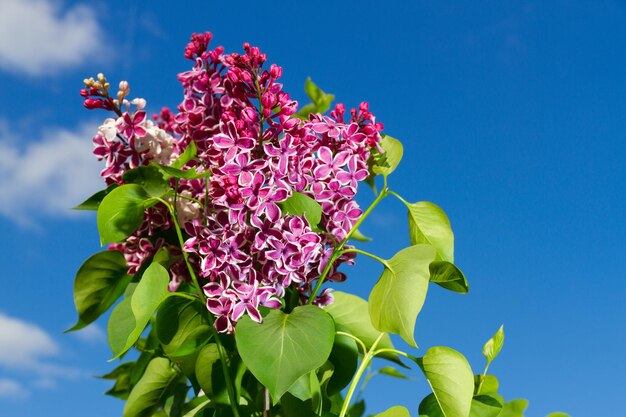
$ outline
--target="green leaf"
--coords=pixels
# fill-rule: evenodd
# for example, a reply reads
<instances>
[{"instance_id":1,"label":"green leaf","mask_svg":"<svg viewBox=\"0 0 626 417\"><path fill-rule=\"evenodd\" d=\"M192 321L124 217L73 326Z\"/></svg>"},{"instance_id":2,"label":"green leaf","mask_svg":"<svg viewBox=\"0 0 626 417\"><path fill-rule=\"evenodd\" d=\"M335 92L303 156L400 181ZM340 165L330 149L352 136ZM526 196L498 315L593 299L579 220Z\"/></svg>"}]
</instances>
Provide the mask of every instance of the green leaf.
<instances>
[{"instance_id":1,"label":"green leaf","mask_svg":"<svg viewBox=\"0 0 626 417\"><path fill-rule=\"evenodd\" d=\"M475 396L472 400L469 417L497 417L501 411L504 402L501 396L497 394ZM429 394L420 404L418 410L420 417L445 417L445 416L434 394Z\"/></svg>"},{"instance_id":2,"label":"green leaf","mask_svg":"<svg viewBox=\"0 0 626 417\"><path fill-rule=\"evenodd\" d=\"M443 412L434 394L431 393L423 399L419 405L418 409L419 417L446 417Z\"/></svg>"},{"instance_id":3,"label":"green leaf","mask_svg":"<svg viewBox=\"0 0 626 417\"><path fill-rule=\"evenodd\" d=\"M161 172L167 176L167 178L190 179L207 178L211 176L211 171L198 172L195 166L188 169L184 170L178 168L174 168L170 166L164 166L152 163L151 165L157 167Z\"/></svg>"},{"instance_id":4,"label":"green leaf","mask_svg":"<svg viewBox=\"0 0 626 417\"><path fill-rule=\"evenodd\" d=\"M370 161L370 172L374 175L382 175L386 177L392 173L398 167L403 155L403 147L400 141L388 135L382 135L382 139L380 145L384 151L384 153L372 152L372 158Z\"/></svg>"},{"instance_id":5,"label":"green leaf","mask_svg":"<svg viewBox=\"0 0 626 417\"><path fill-rule=\"evenodd\" d=\"M105 189L97 192L90 197L82 203L72 209L76 210L85 210L96 211L104 197L111 192L111 191L119 186L119 185L115 183L110 185Z\"/></svg>"},{"instance_id":6,"label":"green leaf","mask_svg":"<svg viewBox=\"0 0 626 417\"><path fill-rule=\"evenodd\" d=\"M424 303L428 288L429 276L429 265L434 259L436 254L434 248L429 245L415 245L400 251L389 260L381 276L370 294L369 301L369 312L373 326L380 331L398 334L411 346L417 347L414 337L414 328L417 317Z\"/></svg>"},{"instance_id":7,"label":"green leaf","mask_svg":"<svg viewBox=\"0 0 626 417\"><path fill-rule=\"evenodd\" d=\"M504 406L499 416L497 417L524 417L524 412L528 405L528 401L524 399L515 399L504 404Z\"/></svg>"},{"instance_id":8,"label":"green leaf","mask_svg":"<svg viewBox=\"0 0 626 417\"><path fill-rule=\"evenodd\" d=\"M394 406L383 412L375 415L375 417L410 417L409 411L404 407L400 406Z\"/></svg>"},{"instance_id":9,"label":"green leaf","mask_svg":"<svg viewBox=\"0 0 626 417\"><path fill-rule=\"evenodd\" d=\"M180 154L178 158L171 164L171 167L179 169L183 167L196 156L197 148L193 140L189 142L189 143L182 154Z\"/></svg>"},{"instance_id":10,"label":"green leaf","mask_svg":"<svg viewBox=\"0 0 626 417\"><path fill-rule=\"evenodd\" d=\"M380 374L400 379L411 379L411 378L402 373L395 368L391 366L381 367L377 372Z\"/></svg>"},{"instance_id":11,"label":"green leaf","mask_svg":"<svg viewBox=\"0 0 626 417\"><path fill-rule=\"evenodd\" d=\"M338 291L333 292L334 302L324 308L333 318L338 327L344 327L353 335L362 341L368 350L381 333L373 327L372 323L369 317L367 301L355 295ZM376 348L393 349L394 347L388 334L384 335L378 344ZM391 360L399 362L395 354L385 354L379 356Z\"/></svg>"},{"instance_id":12,"label":"green leaf","mask_svg":"<svg viewBox=\"0 0 626 417\"><path fill-rule=\"evenodd\" d=\"M441 208L434 204L429 202L417 202L415 203L405 203L408 209L409 231L411 243L412 245L424 243L429 244L436 248L439 260L443 260L452 263L454 262L454 236L448 219L445 213Z\"/></svg>"},{"instance_id":13,"label":"green leaf","mask_svg":"<svg viewBox=\"0 0 626 417\"><path fill-rule=\"evenodd\" d=\"M312 228L315 229L321 221L322 211L320 204L312 198L306 195L297 192L293 192L292 196L282 202L278 203L279 206L283 212L283 214L289 214L297 216L301 216L304 215Z\"/></svg>"},{"instance_id":14,"label":"green leaf","mask_svg":"<svg viewBox=\"0 0 626 417\"><path fill-rule=\"evenodd\" d=\"M128 296L118 304L112 311L108 321L107 328L108 340L110 348L114 355L123 353L129 336L136 326L136 322L132 312L130 296L129 298Z\"/></svg>"},{"instance_id":15,"label":"green leaf","mask_svg":"<svg viewBox=\"0 0 626 417\"><path fill-rule=\"evenodd\" d=\"M351 338L343 335L336 334L332 350L330 355L329 360L334 366L334 371L326 387L326 392L329 396L340 391L350 383L357 369L358 361L358 349L355 341Z\"/></svg>"},{"instance_id":16,"label":"green leaf","mask_svg":"<svg viewBox=\"0 0 626 417\"><path fill-rule=\"evenodd\" d=\"M503 346L504 340L504 331L502 324L493 337L488 340L485 344L482 352L487 361L488 364L492 362L497 356L500 352Z\"/></svg>"},{"instance_id":17,"label":"green leaf","mask_svg":"<svg viewBox=\"0 0 626 417\"><path fill-rule=\"evenodd\" d=\"M135 184L140 185L151 197L160 197L167 193L171 188L169 180L164 176L158 165L151 164L151 165L138 167L125 172L122 178L125 184Z\"/></svg>"},{"instance_id":18,"label":"green leaf","mask_svg":"<svg viewBox=\"0 0 626 417\"><path fill-rule=\"evenodd\" d=\"M472 401L470 413L470 417L498 417L503 407L504 401L501 395L494 393L489 394L482 394L474 397Z\"/></svg>"},{"instance_id":19,"label":"green leaf","mask_svg":"<svg viewBox=\"0 0 626 417\"><path fill-rule=\"evenodd\" d=\"M131 375L133 369L135 365L135 362L127 362L120 365L111 372L105 375L98 377L102 379L115 380L115 385L104 394L125 400L126 400L130 392L132 386Z\"/></svg>"},{"instance_id":20,"label":"green leaf","mask_svg":"<svg viewBox=\"0 0 626 417\"><path fill-rule=\"evenodd\" d=\"M306 105L300 108L296 115L299 118L307 120L310 113L323 113L327 111L335 97L331 94L328 94L323 91L308 77L305 83L304 89L308 97L311 99L312 103Z\"/></svg>"},{"instance_id":21,"label":"green leaf","mask_svg":"<svg viewBox=\"0 0 626 417\"><path fill-rule=\"evenodd\" d=\"M464 356L458 352L448 347L439 346L430 348L424 357L417 362L424 374L445 417L467 417L470 411L474 387L473 373L470 366Z\"/></svg>"},{"instance_id":22,"label":"green leaf","mask_svg":"<svg viewBox=\"0 0 626 417\"><path fill-rule=\"evenodd\" d=\"M237 324L235 334L238 350L244 363L256 378L267 388L275 401L279 399L297 379L323 365L331 353L335 332L335 326L332 317L319 307L311 306L301 306L295 308L289 315L277 310L271 310L260 325L246 315Z\"/></svg>"},{"instance_id":23,"label":"green leaf","mask_svg":"<svg viewBox=\"0 0 626 417\"><path fill-rule=\"evenodd\" d=\"M571 417L567 414L562 412L553 412L546 416L547 417Z\"/></svg>"},{"instance_id":24,"label":"green leaf","mask_svg":"<svg viewBox=\"0 0 626 417\"><path fill-rule=\"evenodd\" d=\"M76 324L66 331L72 331L81 329L94 321L111 307L114 303L123 293L132 278L127 273L126 260L120 251L103 251L92 256L86 260L77 272L74 284L74 301L79 318Z\"/></svg>"},{"instance_id":25,"label":"green leaf","mask_svg":"<svg viewBox=\"0 0 626 417\"><path fill-rule=\"evenodd\" d=\"M499 386L499 382L497 378L493 375L487 374L489 375L485 375L484 380L481 387L481 394L497 393ZM479 386L482 378L483 380L483 375L474 375L474 393L476 394Z\"/></svg>"},{"instance_id":26,"label":"green leaf","mask_svg":"<svg viewBox=\"0 0 626 417\"><path fill-rule=\"evenodd\" d=\"M169 360L165 358L157 357L150 362L143 376L131 392L129 396L123 412L123 417L150 417L155 410L164 404L166 393L173 388L177 381L179 376L177 372L172 368Z\"/></svg>"},{"instance_id":27,"label":"green leaf","mask_svg":"<svg viewBox=\"0 0 626 417\"><path fill-rule=\"evenodd\" d=\"M367 242L372 241L372 238L368 237L364 235L357 229L351 234L350 239L361 242Z\"/></svg>"},{"instance_id":28,"label":"green leaf","mask_svg":"<svg viewBox=\"0 0 626 417\"><path fill-rule=\"evenodd\" d=\"M165 300L160 307L157 313L156 320L156 329L158 337L161 342L165 354L172 358L177 358L189 355L204 345L208 342L212 334L211 326L208 321L206 308L200 300L196 301L174 296Z\"/></svg>"},{"instance_id":29,"label":"green leaf","mask_svg":"<svg viewBox=\"0 0 626 417\"><path fill-rule=\"evenodd\" d=\"M169 275L166 269L158 263L153 262L146 270L131 297L124 300L113 311L108 325L110 346L115 358L121 355L133 346L142 333L153 314L163 300L169 296L168 287ZM130 318L121 316L124 314L133 318L134 326L130 329ZM112 333L116 334L112 341L111 337ZM119 325L123 329L117 329ZM125 343L121 343L125 337Z\"/></svg>"},{"instance_id":30,"label":"green leaf","mask_svg":"<svg viewBox=\"0 0 626 417\"><path fill-rule=\"evenodd\" d=\"M98 209L97 216L97 223L101 241L101 245L113 242L121 241L131 235L143 222L145 209L157 203L157 201L151 198L141 186L134 184L127 184L116 188L104 197Z\"/></svg>"},{"instance_id":31,"label":"green leaf","mask_svg":"<svg viewBox=\"0 0 626 417\"><path fill-rule=\"evenodd\" d=\"M360 400L360 401L354 403L349 406L347 413L348 417L361 417L364 415L366 406L364 400Z\"/></svg>"},{"instance_id":32,"label":"green leaf","mask_svg":"<svg viewBox=\"0 0 626 417\"><path fill-rule=\"evenodd\" d=\"M187 412L183 417L198 417L203 415L201 412L207 408L212 405L210 399L207 399L201 402L192 409Z\"/></svg>"},{"instance_id":33,"label":"green leaf","mask_svg":"<svg viewBox=\"0 0 626 417\"><path fill-rule=\"evenodd\" d=\"M447 261L434 261L429 265L430 275L430 281L447 289L458 293L465 294L469 291L469 285L462 271L455 265Z\"/></svg>"},{"instance_id":34,"label":"green leaf","mask_svg":"<svg viewBox=\"0 0 626 417\"><path fill-rule=\"evenodd\" d=\"M211 397L213 393L213 386L212 379L214 364L219 363L220 358L216 343L210 343L202 348L197 358L195 367L196 377L200 386L207 396Z\"/></svg>"}]
</instances>

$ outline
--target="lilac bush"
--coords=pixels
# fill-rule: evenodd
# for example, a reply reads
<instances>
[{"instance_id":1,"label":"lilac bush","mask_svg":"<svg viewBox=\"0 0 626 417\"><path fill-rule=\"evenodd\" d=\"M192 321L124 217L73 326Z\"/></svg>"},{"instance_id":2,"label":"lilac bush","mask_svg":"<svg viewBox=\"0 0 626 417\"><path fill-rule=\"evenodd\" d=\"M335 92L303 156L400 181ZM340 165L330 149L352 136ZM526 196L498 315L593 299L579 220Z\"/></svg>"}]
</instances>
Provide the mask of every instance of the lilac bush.
<instances>
[{"instance_id":1,"label":"lilac bush","mask_svg":"<svg viewBox=\"0 0 626 417\"><path fill-rule=\"evenodd\" d=\"M375 356L406 367L406 361L421 368L433 391L419 405L420 416L475 417L519 416L525 407L518 399L507 403L497 392L497 380L486 371L503 346L503 328L485 345L486 366L482 375L475 375L463 355L447 347L433 347L420 358L395 348L388 334L397 334L415 348L414 327L430 282L462 294L470 289L461 270L453 262L453 235L448 218L440 208L429 202L410 203L389 188L388 179L402 158L402 144L386 134L365 102L348 112L342 103L330 108L333 98L307 79L305 89L312 102L302 107L282 89L282 68L270 63L260 49L244 43L243 52L226 54L223 47L210 48L211 33L193 34L183 54L193 65L178 76L184 95L175 112L166 108L149 117L145 98L131 98L129 82L121 81L114 92L104 74L85 80L81 94L86 108L111 112L93 136L94 155L105 164L101 174L106 187L76 208L96 211L101 242L108 249L89 258L77 272L74 297L79 319L71 330L79 330L113 307L107 326L113 358L122 358L131 348L140 352L137 359L124 362L104 378L116 380L109 394L126 400L124 416L317 416L360 417L364 412L363 402L351 402L361 378ZM410 245L388 260L356 248L355 243L364 238L357 229L384 197L395 196L408 210ZM341 266L353 264L358 254L380 261L384 271L367 300L328 287L348 278ZM374 202L363 211L354 198L364 181L376 192ZM393 407L379 416L408 416L405 407ZM401 376L400 370L386 367L374 373ZM383 178L380 190L376 188L376 178Z\"/></svg>"}]
</instances>

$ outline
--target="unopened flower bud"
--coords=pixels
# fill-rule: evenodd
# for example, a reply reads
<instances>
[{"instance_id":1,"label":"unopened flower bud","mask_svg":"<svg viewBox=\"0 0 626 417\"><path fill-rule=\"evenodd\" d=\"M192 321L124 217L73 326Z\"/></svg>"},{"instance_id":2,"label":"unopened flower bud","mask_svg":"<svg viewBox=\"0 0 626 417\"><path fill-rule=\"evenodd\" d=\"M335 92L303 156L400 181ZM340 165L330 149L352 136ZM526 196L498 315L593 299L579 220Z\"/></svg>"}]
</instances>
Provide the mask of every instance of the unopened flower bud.
<instances>
[{"instance_id":1,"label":"unopened flower bud","mask_svg":"<svg viewBox=\"0 0 626 417\"><path fill-rule=\"evenodd\" d=\"M131 101L131 104L136 106L138 110L144 109L147 103L145 99L141 98L136 98Z\"/></svg>"}]
</instances>

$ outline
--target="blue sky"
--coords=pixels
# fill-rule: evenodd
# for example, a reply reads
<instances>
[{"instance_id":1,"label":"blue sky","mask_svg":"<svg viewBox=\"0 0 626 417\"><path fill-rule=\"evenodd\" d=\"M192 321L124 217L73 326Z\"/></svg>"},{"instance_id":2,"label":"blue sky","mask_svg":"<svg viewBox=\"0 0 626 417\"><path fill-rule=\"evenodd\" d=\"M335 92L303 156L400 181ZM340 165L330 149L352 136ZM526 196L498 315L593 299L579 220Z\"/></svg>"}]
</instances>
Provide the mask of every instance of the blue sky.
<instances>
[{"instance_id":1,"label":"blue sky","mask_svg":"<svg viewBox=\"0 0 626 417\"><path fill-rule=\"evenodd\" d=\"M408 199L434 201L449 214L456 236L456 262L470 279L471 293L463 296L432 288L416 325L416 338L422 354L430 345L449 345L466 354L476 373L482 370L481 346L503 322L507 336L502 354L492 366L506 398L529 398L531 417L562 409L575 417L620 415L626 388L623 346L626 341L626 218L626 143L626 3L622 1L450 1L320 2L307 5L296 2L227 2L191 1L180 7L164 1L84 2L64 0L3 0L0 4L0 246L4 287L0 295L0 416L121 416L122 402L101 394L110 384L91 377L111 370L103 320L80 334L61 334L75 319L71 293L75 271L89 255L99 250L95 218L67 210L101 187L98 162L92 157L90 139L106 114L84 110L78 93L82 79L102 71L112 80L129 80L133 94L147 98L150 111L178 104L182 94L175 75L189 66L181 53L191 32L213 31L215 43L237 51L246 40L259 47L284 70L284 88L303 101L302 85L307 75L350 107L365 99L390 134L404 142L405 158L390 180L392 188ZM375 240L362 248L388 258L408 243L404 208L389 198L361 229ZM371 413L398 404L406 405L415 417L418 402L428 391L422 379L411 381L374 380L367 389ZM378 276L378 265L361 258L342 288L366 297ZM365 205L372 197L364 187L361 202Z\"/></svg>"}]
</instances>

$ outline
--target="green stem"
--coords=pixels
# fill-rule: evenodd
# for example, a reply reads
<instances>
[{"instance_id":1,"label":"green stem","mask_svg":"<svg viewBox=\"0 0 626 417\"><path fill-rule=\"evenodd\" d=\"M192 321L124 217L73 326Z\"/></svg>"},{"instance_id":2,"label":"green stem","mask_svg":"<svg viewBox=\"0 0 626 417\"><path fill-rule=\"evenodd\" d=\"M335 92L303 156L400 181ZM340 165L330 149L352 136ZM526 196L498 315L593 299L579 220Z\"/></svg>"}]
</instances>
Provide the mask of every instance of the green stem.
<instances>
[{"instance_id":1,"label":"green stem","mask_svg":"<svg viewBox=\"0 0 626 417\"><path fill-rule=\"evenodd\" d=\"M377 338L372 345L370 349L365 355L358 369L354 376L347 392L346 397L343 403L341 411L338 417L345 417L352 397L363 373L365 371L374 355L376 347L385 334L386 333L381 333Z\"/></svg>"},{"instance_id":2,"label":"green stem","mask_svg":"<svg viewBox=\"0 0 626 417\"><path fill-rule=\"evenodd\" d=\"M389 194L394 196L395 197L407 206L411 204L409 203L403 198L400 195L393 191L389 190L388 193Z\"/></svg>"},{"instance_id":3,"label":"green stem","mask_svg":"<svg viewBox=\"0 0 626 417\"><path fill-rule=\"evenodd\" d=\"M388 352L390 353L394 353L398 355L403 356L413 361L417 362L418 358L415 357L405 352L401 351L391 348L384 348L377 350L374 352L374 356L378 356L379 354Z\"/></svg>"},{"instance_id":4,"label":"green stem","mask_svg":"<svg viewBox=\"0 0 626 417\"><path fill-rule=\"evenodd\" d=\"M213 325L213 318L211 314L208 315L211 331L212 331L222 366L223 373L233 414L234 417L240 417L233 383L230 375L225 351L220 339L219 334ZM184 242L181 229L172 206L164 200L159 199L168 209L172 215L173 221L179 241L180 247L189 272L200 297L204 304L206 304L206 296L202 290L194 270L190 263L188 253L183 250Z\"/></svg>"},{"instance_id":5,"label":"green stem","mask_svg":"<svg viewBox=\"0 0 626 417\"><path fill-rule=\"evenodd\" d=\"M340 254L350 253L350 252L364 255L376 260L385 266L386 268L391 269L386 260L383 259L375 255L365 251L355 248L349 248L351 249L346 249L341 251Z\"/></svg>"},{"instance_id":6,"label":"green stem","mask_svg":"<svg viewBox=\"0 0 626 417\"><path fill-rule=\"evenodd\" d=\"M366 345L357 337L349 333L344 332L340 331L336 331L336 334L351 338L352 339L357 343L358 343L362 350L364 355L366 354L367 350Z\"/></svg>"},{"instance_id":7,"label":"green stem","mask_svg":"<svg viewBox=\"0 0 626 417\"><path fill-rule=\"evenodd\" d=\"M386 180L383 188L380 193L372 203L360 217L345 237L334 250L330 258L318 280L308 300L307 305L312 305L312 304L334 263L340 255L343 248L353 234L373 210L387 194L387 187Z\"/></svg>"},{"instance_id":8,"label":"green stem","mask_svg":"<svg viewBox=\"0 0 626 417\"><path fill-rule=\"evenodd\" d=\"M481 377L479 385L477 389L476 395L479 395L481 391L484 381L486 377L487 372L490 365L490 362L488 361L485 368L483 373Z\"/></svg>"},{"instance_id":9,"label":"green stem","mask_svg":"<svg viewBox=\"0 0 626 417\"><path fill-rule=\"evenodd\" d=\"M170 293L171 296L175 296L179 297L184 298L195 301L198 301L198 298L189 294L180 292L174 292Z\"/></svg>"}]
</instances>

